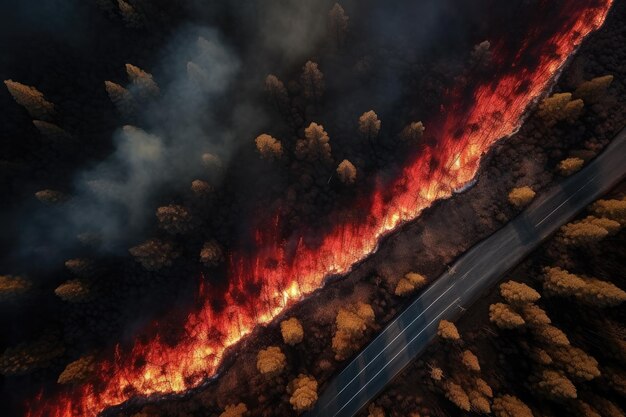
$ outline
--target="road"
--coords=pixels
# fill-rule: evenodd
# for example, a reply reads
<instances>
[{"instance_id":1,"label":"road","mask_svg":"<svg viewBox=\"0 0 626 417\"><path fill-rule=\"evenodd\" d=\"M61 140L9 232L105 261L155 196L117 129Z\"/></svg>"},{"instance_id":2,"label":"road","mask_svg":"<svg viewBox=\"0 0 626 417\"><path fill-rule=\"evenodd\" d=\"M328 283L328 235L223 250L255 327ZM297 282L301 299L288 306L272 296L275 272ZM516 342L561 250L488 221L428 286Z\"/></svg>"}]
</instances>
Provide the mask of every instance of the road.
<instances>
[{"instance_id":1,"label":"road","mask_svg":"<svg viewBox=\"0 0 626 417\"><path fill-rule=\"evenodd\" d=\"M538 197L518 216L501 229L471 249L460 258L397 317L328 384L315 406L306 416L333 417L352 417L381 391L407 364L423 351L436 334L439 321L443 319L454 320L488 289L499 281L504 274L515 266L545 239L589 204L608 191L626 177L626 128L617 135L604 152L583 169Z\"/></svg>"}]
</instances>

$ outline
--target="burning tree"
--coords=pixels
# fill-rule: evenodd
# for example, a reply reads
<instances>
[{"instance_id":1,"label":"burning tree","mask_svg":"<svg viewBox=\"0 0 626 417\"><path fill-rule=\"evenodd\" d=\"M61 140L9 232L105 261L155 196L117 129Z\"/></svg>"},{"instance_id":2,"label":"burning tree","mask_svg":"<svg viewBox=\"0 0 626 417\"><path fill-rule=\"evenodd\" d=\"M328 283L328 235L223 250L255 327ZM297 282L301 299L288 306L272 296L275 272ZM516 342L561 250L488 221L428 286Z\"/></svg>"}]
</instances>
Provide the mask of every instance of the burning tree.
<instances>
[{"instance_id":1,"label":"burning tree","mask_svg":"<svg viewBox=\"0 0 626 417\"><path fill-rule=\"evenodd\" d=\"M160 90L157 84L153 79L152 75L148 73L136 66L127 63L125 66L129 79L132 83L140 99L145 100L159 96Z\"/></svg>"},{"instance_id":2,"label":"burning tree","mask_svg":"<svg viewBox=\"0 0 626 417\"><path fill-rule=\"evenodd\" d=\"M337 167L336 171L341 182L345 184L352 184L356 181L357 175L357 170L355 166L348 160L344 159Z\"/></svg>"},{"instance_id":3,"label":"burning tree","mask_svg":"<svg viewBox=\"0 0 626 417\"><path fill-rule=\"evenodd\" d=\"M298 139L295 150L296 157L300 159L304 159L310 162L323 161L331 161L331 147L329 143L329 137L322 125L312 122L305 130L305 139Z\"/></svg>"},{"instance_id":4,"label":"burning tree","mask_svg":"<svg viewBox=\"0 0 626 417\"><path fill-rule=\"evenodd\" d=\"M508 199L511 204L518 208L522 208L528 205L533 200L535 196L535 192L528 186L513 188L509 194Z\"/></svg>"},{"instance_id":5,"label":"burning tree","mask_svg":"<svg viewBox=\"0 0 626 417\"><path fill-rule=\"evenodd\" d=\"M187 209L180 205L170 205L166 206L158 207L156 214L159 223L159 227L171 234L184 234L190 231L193 227L193 218Z\"/></svg>"},{"instance_id":6,"label":"burning tree","mask_svg":"<svg viewBox=\"0 0 626 417\"><path fill-rule=\"evenodd\" d=\"M179 252L175 250L173 245L171 243L162 241L158 239L151 239L141 244L134 247L129 250L130 254L135 257L137 261L148 271L157 271L167 266L171 266L174 259L179 256Z\"/></svg>"},{"instance_id":7,"label":"burning tree","mask_svg":"<svg viewBox=\"0 0 626 417\"><path fill-rule=\"evenodd\" d=\"M557 169L560 174L564 176L568 176L578 171L582 168L584 164L584 160L576 157L567 158L559 162Z\"/></svg>"},{"instance_id":8,"label":"burning tree","mask_svg":"<svg viewBox=\"0 0 626 417\"><path fill-rule=\"evenodd\" d=\"M282 145L280 141L267 134L260 134L255 140L256 147L260 154L262 158L271 160L275 159L279 159L282 155Z\"/></svg>"},{"instance_id":9,"label":"burning tree","mask_svg":"<svg viewBox=\"0 0 626 417\"><path fill-rule=\"evenodd\" d=\"M128 118L133 116L136 110L136 104L132 95L128 90L120 85L110 81L105 81L105 88L110 99L117 109L120 114L125 117Z\"/></svg>"},{"instance_id":10,"label":"burning tree","mask_svg":"<svg viewBox=\"0 0 626 417\"><path fill-rule=\"evenodd\" d=\"M221 247L218 242L214 240L211 240L204 243L200 253L200 261L207 267L213 267L218 265L224 260L223 251Z\"/></svg>"},{"instance_id":11,"label":"burning tree","mask_svg":"<svg viewBox=\"0 0 626 417\"><path fill-rule=\"evenodd\" d=\"M301 77L301 82L304 92L305 98L313 100L317 100L321 98L324 92L325 85L323 73L319 70L317 62L307 61L303 68L303 71Z\"/></svg>"},{"instance_id":12,"label":"burning tree","mask_svg":"<svg viewBox=\"0 0 626 417\"><path fill-rule=\"evenodd\" d=\"M345 39L346 34L348 30L349 18L345 13L344 9L339 3L335 3L329 12L329 27L330 31L335 39L338 46L342 45Z\"/></svg>"},{"instance_id":13,"label":"burning tree","mask_svg":"<svg viewBox=\"0 0 626 417\"><path fill-rule=\"evenodd\" d=\"M587 103L597 103L606 93L613 80L613 75L604 75L606 76L597 77L584 82L577 87L573 94L574 98L581 99Z\"/></svg>"},{"instance_id":14,"label":"burning tree","mask_svg":"<svg viewBox=\"0 0 626 417\"><path fill-rule=\"evenodd\" d=\"M423 136L425 129L423 122L420 121L416 122L411 123L403 129L400 135L401 139L407 142L414 143L419 143Z\"/></svg>"},{"instance_id":15,"label":"burning tree","mask_svg":"<svg viewBox=\"0 0 626 417\"><path fill-rule=\"evenodd\" d=\"M381 126L381 122L378 118L376 113L372 109L362 114L359 118L359 131L366 139L370 140L374 139L378 136Z\"/></svg>"},{"instance_id":16,"label":"burning tree","mask_svg":"<svg viewBox=\"0 0 626 417\"><path fill-rule=\"evenodd\" d=\"M317 381L313 377L301 374L289 383L287 391L291 396L289 401L295 411L300 412L311 409L319 397L317 393L318 386Z\"/></svg>"},{"instance_id":17,"label":"burning tree","mask_svg":"<svg viewBox=\"0 0 626 417\"><path fill-rule=\"evenodd\" d=\"M286 366L286 357L279 347L271 346L266 349L260 350L257 356L257 368L260 373L269 378L272 378L282 373Z\"/></svg>"},{"instance_id":18,"label":"burning tree","mask_svg":"<svg viewBox=\"0 0 626 417\"><path fill-rule=\"evenodd\" d=\"M293 317L291 319L285 320L280 323L280 327L282 336L285 343L292 346L301 342L302 342L304 334L303 328L300 322L297 318Z\"/></svg>"},{"instance_id":19,"label":"burning tree","mask_svg":"<svg viewBox=\"0 0 626 417\"><path fill-rule=\"evenodd\" d=\"M9 92L17 103L25 108L33 119L49 120L53 117L55 112L54 105L45 99L44 94L39 91L34 87L25 85L12 80L5 80L4 82Z\"/></svg>"}]
</instances>

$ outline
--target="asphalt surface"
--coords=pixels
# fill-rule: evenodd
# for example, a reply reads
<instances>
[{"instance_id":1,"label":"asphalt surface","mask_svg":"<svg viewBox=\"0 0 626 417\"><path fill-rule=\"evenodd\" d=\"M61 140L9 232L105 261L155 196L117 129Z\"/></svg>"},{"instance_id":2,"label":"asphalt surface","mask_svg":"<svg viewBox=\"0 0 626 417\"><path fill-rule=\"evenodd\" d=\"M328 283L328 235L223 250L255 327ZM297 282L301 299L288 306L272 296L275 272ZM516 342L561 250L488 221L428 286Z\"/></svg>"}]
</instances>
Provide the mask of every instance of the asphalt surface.
<instances>
[{"instance_id":1,"label":"asphalt surface","mask_svg":"<svg viewBox=\"0 0 626 417\"><path fill-rule=\"evenodd\" d=\"M443 319L454 320L459 316L488 289L499 281L504 274L515 266L545 239L589 204L611 189L626 177L626 128L614 138L605 151L580 171L536 198L522 213L504 227L468 251L460 258L397 317L338 375L327 386L313 409L307 413L307 417L352 417L381 391L408 364L423 351L436 334L439 321Z\"/></svg>"}]
</instances>

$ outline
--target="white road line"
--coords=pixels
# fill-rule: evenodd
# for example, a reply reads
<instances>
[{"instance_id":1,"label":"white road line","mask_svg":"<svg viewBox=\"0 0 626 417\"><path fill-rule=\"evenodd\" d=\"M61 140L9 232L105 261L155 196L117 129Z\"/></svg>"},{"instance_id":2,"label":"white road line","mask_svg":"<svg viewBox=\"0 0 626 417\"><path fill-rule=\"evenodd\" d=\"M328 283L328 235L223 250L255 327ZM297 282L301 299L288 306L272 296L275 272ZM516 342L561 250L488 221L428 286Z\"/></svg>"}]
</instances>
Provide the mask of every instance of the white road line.
<instances>
[{"instance_id":1,"label":"white road line","mask_svg":"<svg viewBox=\"0 0 626 417\"><path fill-rule=\"evenodd\" d=\"M455 284L452 284L436 299L417 316L387 344L384 349L383 349L356 374L333 398L333 400L339 396L360 374L364 371L381 355L385 352L386 348L405 332L408 327L409 327L424 314L428 311L428 309L447 293ZM378 336L381 337L384 335L384 331ZM370 342L370 345L374 343L375 342ZM394 322L398 322L397 318Z\"/></svg>"},{"instance_id":2,"label":"white road line","mask_svg":"<svg viewBox=\"0 0 626 417\"><path fill-rule=\"evenodd\" d=\"M389 364L394 361L397 356L398 356L417 338L433 323L439 319L450 307L458 302L461 298L457 298L450 304L423 328L417 335L412 338L409 342L405 343L401 350L394 355L390 360L386 362L384 366L371 378L336 412L332 417L335 417L355 398L360 394L360 392L368 386Z\"/></svg>"},{"instance_id":3,"label":"white road line","mask_svg":"<svg viewBox=\"0 0 626 417\"><path fill-rule=\"evenodd\" d=\"M361 373L367 369L381 354L383 354L387 346L395 341L400 335L418 319L435 303L453 287L457 282L461 280L477 267L478 262L475 262L473 266L460 278L451 285L436 299L428 306L404 328L392 341L387 344L385 348L380 351L377 355L361 368L359 372L338 392L337 392L333 398L333 400L337 398L355 379L359 377ZM378 339L384 337L384 331L376 337L368 346L372 346L376 341ZM420 297L420 298L424 296L427 292L436 285L431 285ZM398 317L394 322L395 322L400 318ZM353 360L357 360L356 356ZM448 273L449 277L451 275ZM420 300L418 298L416 301ZM390 326L391 324L387 325Z\"/></svg>"},{"instance_id":4,"label":"white road line","mask_svg":"<svg viewBox=\"0 0 626 417\"><path fill-rule=\"evenodd\" d=\"M581 190L587 186L591 181L597 177L597 174L590 179L582 186L569 196L569 197L553 210L538 223L534 226L536 227L540 226L549 217L566 203L572 198Z\"/></svg>"}]
</instances>

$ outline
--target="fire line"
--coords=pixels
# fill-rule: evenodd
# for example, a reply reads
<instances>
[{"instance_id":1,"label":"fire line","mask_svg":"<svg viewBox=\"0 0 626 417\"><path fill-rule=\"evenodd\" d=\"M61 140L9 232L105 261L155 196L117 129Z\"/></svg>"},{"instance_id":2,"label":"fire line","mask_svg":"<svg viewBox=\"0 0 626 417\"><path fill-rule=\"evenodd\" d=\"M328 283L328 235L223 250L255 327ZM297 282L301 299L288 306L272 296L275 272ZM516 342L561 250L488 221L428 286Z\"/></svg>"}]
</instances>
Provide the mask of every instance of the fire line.
<instances>
[{"instance_id":1,"label":"fire line","mask_svg":"<svg viewBox=\"0 0 626 417\"><path fill-rule=\"evenodd\" d=\"M380 238L403 223L414 219L437 199L447 198L474 178L478 170L481 157L496 142L517 130L529 105L544 93L566 61L587 35L602 26L613 0L587 0L566 3L554 26L539 31L528 28L527 35L513 58L505 58L503 42L493 41L493 57L498 69L496 77L473 86L470 103L460 97L462 88L451 91L445 111L438 119L426 124L429 134L437 138L436 143L425 147L409 161L395 181L377 188L365 201L359 201L357 209L367 209L367 215L356 222L350 215L340 219L315 248L309 248L300 237L294 250L287 250L285 243L279 236L279 217L270 228L260 228L256 234L258 249L253 256L234 252L229 256L228 285L219 295L226 307L219 310L213 309L207 288L201 284L198 295L203 304L187 316L182 338L173 346L158 335L147 341L137 340L129 352L117 347L111 357L98 363L96 376L93 381L49 397L42 394L28 404L27 417L94 417L107 408L124 403L133 397L182 392L198 385L216 372L226 348L238 342L258 325L269 322L287 307L319 288L329 274L342 274L374 251Z\"/></svg>"}]
</instances>

